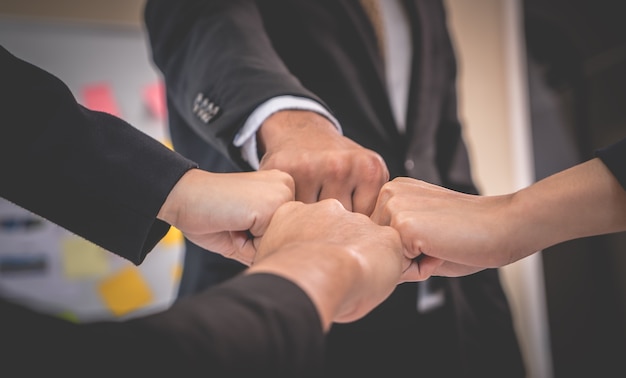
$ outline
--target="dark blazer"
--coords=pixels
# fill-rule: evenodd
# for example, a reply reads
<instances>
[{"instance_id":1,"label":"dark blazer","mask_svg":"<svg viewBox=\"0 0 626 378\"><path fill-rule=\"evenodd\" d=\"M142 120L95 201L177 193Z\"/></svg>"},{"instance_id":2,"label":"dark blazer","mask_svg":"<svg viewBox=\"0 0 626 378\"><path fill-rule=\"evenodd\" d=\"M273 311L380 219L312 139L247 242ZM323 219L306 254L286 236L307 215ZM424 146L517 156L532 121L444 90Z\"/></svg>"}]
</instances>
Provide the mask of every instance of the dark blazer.
<instances>
[{"instance_id":1,"label":"dark blazer","mask_svg":"<svg viewBox=\"0 0 626 378\"><path fill-rule=\"evenodd\" d=\"M322 367L324 335L316 308L306 294L294 283L272 274L253 274L234 278L228 282L179 301L166 311L132 320L75 324L56 317L38 313L12 302L15 298L0 299L0 352L3 370L17 376L38 376L43 372L75 377L205 376L228 377L259 375L285 377L316 376ZM155 218L172 187L185 172L196 165L116 117L86 109L78 104L69 89L56 77L15 57L0 45L0 103L2 121L0 125L0 175L0 195L137 264L169 230L169 225Z\"/></svg>"},{"instance_id":2,"label":"dark blazer","mask_svg":"<svg viewBox=\"0 0 626 378\"><path fill-rule=\"evenodd\" d=\"M608 146L601 148L596 151L596 156L601 159L624 188L626 189L626 138L624 138Z\"/></svg>"},{"instance_id":3,"label":"dark blazer","mask_svg":"<svg viewBox=\"0 0 626 378\"><path fill-rule=\"evenodd\" d=\"M162 144L121 120L106 113L91 111L78 104L67 86L58 78L14 56L0 45L0 100L2 123L0 129L0 169L2 173L0 195L23 207L33 211L93 242L117 253L136 264L140 263L169 229L169 225L156 219L156 215L173 186L187 170L198 165L181 156L170 153Z\"/></svg>"},{"instance_id":4,"label":"dark blazer","mask_svg":"<svg viewBox=\"0 0 626 378\"><path fill-rule=\"evenodd\" d=\"M16 377L39 377L42 372L72 377L233 377L248 377L258 375L266 377L319 377L323 366L324 335L316 309L311 301L297 285L279 276L268 274L251 274L238 277L180 300L164 311L124 321L106 321L78 324L53 316L42 314L0 298L0 350L2 354L2 368Z\"/></svg>"},{"instance_id":5,"label":"dark blazer","mask_svg":"<svg viewBox=\"0 0 626 378\"><path fill-rule=\"evenodd\" d=\"M437 0L405 0L412 26L414 53L405 136L399 133L395 124L385 84L383 62L377 49L374 28L357 0L178 1L149 0L145 10L145 19L154 61L163 74L166 82L171 135L175 149L210 170L250 170L231 141L249 114L262 102L278 95L304 96L319 101L339 120L346 136L381 155L387 163L391 176L409 176L465 192L476 193L456 108L456 66L442 2ZM488 270L469 277L437 280L446 292L447 306L430 314L418 314L416 310L417 284L401 284L388 300L364 319L352 324L334 326L329 335L328 371L339 376L412 374L428 376L523 376L524 370L507 300L500 285L497 270ZM198 261L195 266L205 264L212 274L223 274L233 267L226 261ZM189 263L184 268L200 281L203 276ZM193 246L188 244L187 257L193 257Z\"/></svg>"}]
</instances>

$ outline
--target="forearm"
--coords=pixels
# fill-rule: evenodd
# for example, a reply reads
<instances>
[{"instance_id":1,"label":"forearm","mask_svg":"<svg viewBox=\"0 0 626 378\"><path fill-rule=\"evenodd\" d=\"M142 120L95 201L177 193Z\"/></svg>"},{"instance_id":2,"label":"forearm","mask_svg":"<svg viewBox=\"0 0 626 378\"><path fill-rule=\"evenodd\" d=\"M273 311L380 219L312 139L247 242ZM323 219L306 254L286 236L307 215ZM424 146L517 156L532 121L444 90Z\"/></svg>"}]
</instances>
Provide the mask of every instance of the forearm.
<instances>
[{"instance_id":1,"label":"forearm","mask_svg":"<svg viewBox=\"0 0 626 378\"><path fill-rule=\"evenodd\" d=\"M328 332L333 321L345 303L345 299L355 287L355 283L361 273L356 255L346 253L345 248L327 243L293 243L279 250L248 269L247 273L258 273L262 272L274 274L285 278L293 282L301 288L311 299L318 311L323 329Z\"/></svg>"},{"instance_id":2,"label":"forearm","mask_svg":"<svg viewBox=\"0 0 626 378\"><path fill-rule=\"evenodd\" d=\"M312 371L317 371L322 365L324 336L314 305L301 289L295 284L275 275L261 274L252 274L236 277L201 293L178 301L168 310L150 317L134 321L143 334L135 343L137 347L134 354L164 362L157 364L150 362L157 372L160 365L171 366L186 375L187 371L198 373L210 369L218 376L244 376L255 374L266 376L306 376Z\"/></svg>"},{"instance_id":3,"label":"forearm","mask_svg":"<svg viewBox=\"0 0 626 378\"><path fill-rule=\"evenodd\" d=\"M626 230L626 192L600 159L596 158L546 178L514 194L512 204L514 210L510 217L512 221L518 225L517 243L522 246L526 246L526 252L530 253L564 241L582 237L622 231Z\"/></svg>"},{"instance_id":4,"label":"forearm","mask_svg":"<svg viewBox=\"0 0 626 378\"><path fill-rule=\"evenodd\" d=\"M209 370L212 376L247 376L300 377L317 376L322 367L324 338L314 306L300 288L288 281L272 275L257 274L237 277L210 289L178 301L165 311L125 321L98 322L77 324L29 310L0 300L0 312L4 316L0 327L0 345L3 349L3 368L22 372L26 376L36 376L42 368L31 363L33 359L45 363L50 372L63 372L71 376L80 376L94 366L99 366L99 375L119 375L121 366L130 374L163 376L168 375L191 377L202 376ZM63 348L57 347L60 339L65 341Z\"/></svg>"}]
</instances>

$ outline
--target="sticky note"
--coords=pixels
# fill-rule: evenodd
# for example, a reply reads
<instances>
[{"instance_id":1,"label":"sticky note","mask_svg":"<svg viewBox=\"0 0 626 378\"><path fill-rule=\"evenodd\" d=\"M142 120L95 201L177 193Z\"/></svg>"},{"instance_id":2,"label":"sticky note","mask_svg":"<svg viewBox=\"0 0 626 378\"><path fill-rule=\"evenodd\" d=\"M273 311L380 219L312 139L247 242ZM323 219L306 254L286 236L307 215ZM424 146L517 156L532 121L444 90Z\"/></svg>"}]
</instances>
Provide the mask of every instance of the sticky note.
<instances>
[{"instance_id":1,"label":"sticky note","mask_svg":"<svg viewBox=\"0 0 626 378\"><path fill-rule=\"evenodd\" d=\"M97 83L85 85L82 89L82 104L89 109L108 113L118 117L120 117L120 112L111 87L108 83L104 82L100 83Z\"/></svg>"},{"instance_id":2,"label":"sticky note","mask_svg":"<svg viewBox=\"0 0 626 378\"><path fill-rule=\"evenodd\" d=\"M72 235L64 238L61 242L63 270L65 275L70 279L91 278L105 275L110 271L109 261L107 257L108 252L96 245L78 236Z\"/></svg>"},{"instance_id":3,"label":"sticky note","mask_svg":"<svg viewBox=\"0 0 626 378\"><path fill-rule=\"evenodd\" d=\"M116 316L122 316L150 304L153 300L152 292L143 277L139 269L133 266L129 266L123 268L117 273L100 282L97 288L97 290L107 308Z\"/></svg>"},{"instance_id":4,"label":"sticky note","mask_svg":"<svg viewBox=\"0 0 626 378\"><path fill-rule=\"evenodd\" d=\"M183 243L183 236L182 232L174 227L170 227L170 228L167 234L162 238L160 242L164 245L166 246L170 246L179 245Z\"/></svg>"},{"instance_id":5,"label":"sticky note","mask_svg":"<svg viewBox=\"0 0 626 378\"><path fill-rule=\"evenodd\" d=\"M170 150L174 150L173 145L170 139L163 139L165 140L161 140L161 143L170 149Z\"/></svg>"},{"instance_id":6,"label":"sticky note","mask_svg":"<svg viewBox=\"0 0 626 378\"><path fill-rule=\"evenodd\" d=\"M79 323L79 319L78 319L77 315L72 312L68 311L66 311L58 314L57 313L57 317L63 319L72 323Z\"/></svg>"},{"instance_id":7,"label":"sticky note","mask_svg":"<svg viewBox=\"0 0 626 378\"><path fill-rule=\"evenodd\" d=\"M148 85L144 87L143 92L143 99L145 104L149 110L151 114L160 120L165 120L167 116L167 110L165 98L165 87L162 81L159 81Z\"/></svg>"},{"instance_id":8,"label":"sticky note","mask_svg":"<svg viewBox=\"0 0 626 378\"><path fill-rule=\"evenodd\" d=\"M172 270L172 278L175 283L181 282L180 281L182 276L183 270L182 264L181 263L177 263L173 265Z\"/></svg>"}]
</instances>

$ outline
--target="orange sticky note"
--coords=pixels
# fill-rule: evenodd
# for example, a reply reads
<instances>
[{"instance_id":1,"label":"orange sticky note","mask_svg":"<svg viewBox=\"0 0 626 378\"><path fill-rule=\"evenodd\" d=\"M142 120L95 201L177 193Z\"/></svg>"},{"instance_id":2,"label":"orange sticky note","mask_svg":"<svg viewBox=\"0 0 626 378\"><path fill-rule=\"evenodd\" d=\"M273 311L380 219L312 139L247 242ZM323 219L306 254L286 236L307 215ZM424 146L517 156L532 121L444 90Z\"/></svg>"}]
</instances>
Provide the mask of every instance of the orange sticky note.
<instances>
[{"instance_id":1,"label":"orange sticky note","mask_svg":"<svg viewBox=\"0 0 626 378\"><path fill-rule=\"evenodd\" d=\"M170 228L167 234L161 239L161 243L166 246L181 245L182 245L184 237L181 231L174 227L170 227Z\"/></svg>"},{"instance_id":2,"label":"orange sticky note","mask_svg":"<svg viewBox=\"0 0 626 378\"><path fill-rule=\"evenodd\" d=\"M153 300L152 292L143 277L139 269L133 266L122 268L120 272L102 281L98 286L98 291L102 298L106 307L116 316L122 316L150 304Z\"/></svg>"},{"instance_id":3,"label":"orange sticky note","mask_svg":"<svg viewBox=\"0 0 626 378\"><path fill-rule=\"evenodd\" d=\"M83 104L84 106L92 110L100 111L108 113L118 117L120 117L120 111L114 96L113 91L109 84L103 82L101 83L97 83L86 85L82 88Z\"/></svg>"}]
</instances>

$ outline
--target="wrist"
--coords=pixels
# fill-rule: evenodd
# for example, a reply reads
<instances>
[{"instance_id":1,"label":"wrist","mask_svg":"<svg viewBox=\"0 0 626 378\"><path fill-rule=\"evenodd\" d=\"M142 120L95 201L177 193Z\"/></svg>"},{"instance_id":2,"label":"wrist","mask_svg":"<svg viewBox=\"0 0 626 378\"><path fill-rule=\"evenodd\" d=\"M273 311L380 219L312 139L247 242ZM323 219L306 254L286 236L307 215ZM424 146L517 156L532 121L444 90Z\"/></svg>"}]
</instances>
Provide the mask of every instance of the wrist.
<instances>
[{"instance_id":1,"label":"wrist","mask_svg":"<svg viewBox=\"0 0 626 378\"><path fill-rule=\"evenodd\" d=\"M519 260L553 244L553 239L558 237L559 229L554 229L554 225L550 219L550 210L543 201L536 197L528 188L524 188L510 195L510 199L509 210L505 212L507 222L512 225L508 228L510 234L506 240L511 240L506 247L512 251L513 257L511 262Z\"/></svg>"},{"instance_id":2,"label":"wrist","mask_svg":"<svg viewBox=\"0 0 626 378\"><path fill-rule=\"evenodd\" d=\"M203 173L208 173L196 168L192 168L183 174L181 177L172 188L160 209L156 217L161 220L173 226L177 225L184 207L187 199L190 194L188 189L193 187L197 177Z\"/></svg>"},{"instance_id":3,"label":"wrist","mask_svg":"<svg viewBox=\"0 0 626 378\"><path fill-rule=\"evenodd\" d=\"M285 139L292 138L292 131L309 131L308 128L313 128L315 132L326 132L341 135L336 126L326 117L316 112L307 110L283 110L275 113L267 118L257 132L257 146L260 156L275 145L279 144Z\"/></svg>"}]
</instances>

